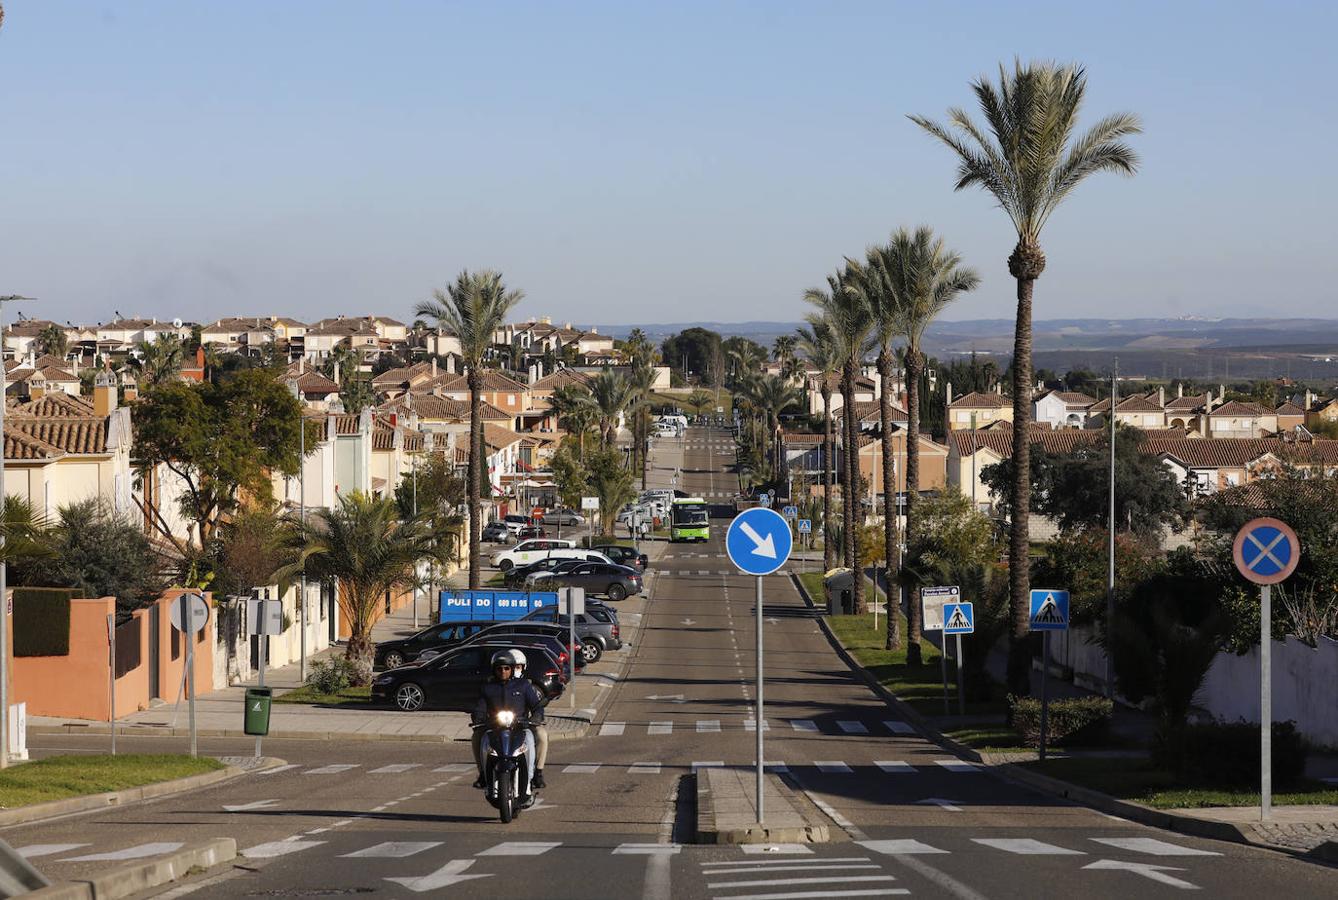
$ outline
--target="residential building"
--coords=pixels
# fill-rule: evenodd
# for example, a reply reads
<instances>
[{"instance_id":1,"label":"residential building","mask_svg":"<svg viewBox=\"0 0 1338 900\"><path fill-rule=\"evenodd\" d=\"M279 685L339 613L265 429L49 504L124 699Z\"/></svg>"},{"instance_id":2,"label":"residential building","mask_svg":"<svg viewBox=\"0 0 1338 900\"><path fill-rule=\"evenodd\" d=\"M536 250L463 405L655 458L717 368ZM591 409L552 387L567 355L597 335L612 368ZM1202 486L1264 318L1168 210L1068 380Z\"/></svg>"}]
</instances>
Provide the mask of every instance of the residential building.
<instances>
[{"instance_id":1,"label":"residential building","mask_svg":"<svg viewBox=\"0 0 1338 900\"><path fill-rule=\"evenodd\" d=\"M1229 401L1208 412L1208 436L1214 438L1256 438L1274 434L1278 431L1278 418L1275 412L1252 402L1240 401Z\"/></svg>"},{"instance_id":2,"label":"residential building","mask_svg":"<svg viewBox=\"0 0 1338 900\"><path fill-rule=\"evenodd\" d=\"M987 393L977 392L970 392L954 400L951 399L951 386L949 385L946 423L948 431L978 429L998 421L1013 422L1012 399L998 392Z\"/></svg>"},{"instance_id":3,"label":"residential building","mask_svg":"<svg viewBox=\"0 0 1338 900\"><path fill-rule=\"evenodd\" d=\"M1046 424L1053 428L1081 428L1086 426L1089 409L1097 402L1095 398L1080 392L1050 390L1037 396L1033 399L1033 421Z\"/></svg>"},{"instance_id":4,"label":"residential building","mask_svg":"<svg viewBox=\"0 0 1338 900\"><path fill-rule=\"evenodd\" d=\"M1117 422L1122 425L1143 429L1157 429L1167 427L1165 407L1159 401L1159 394L1155 394L1149 396L1136 394L1120 400L1116 403L1114 415ZM1088 412L1087 427L1101 429L1109 428L1111 399L1104 398L1090 406Z\"/></svg>"}]
</instances>

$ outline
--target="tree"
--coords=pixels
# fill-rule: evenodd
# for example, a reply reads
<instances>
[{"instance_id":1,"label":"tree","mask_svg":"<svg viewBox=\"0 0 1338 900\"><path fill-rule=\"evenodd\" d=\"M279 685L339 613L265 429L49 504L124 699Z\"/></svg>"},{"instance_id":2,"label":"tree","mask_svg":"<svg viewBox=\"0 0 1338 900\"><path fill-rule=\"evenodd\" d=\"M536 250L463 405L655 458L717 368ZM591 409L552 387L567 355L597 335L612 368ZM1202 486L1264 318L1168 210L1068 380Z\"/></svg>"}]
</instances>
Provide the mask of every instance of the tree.
<instances>
[{"instance_id":1,"label":"tree","mask_svg":"<svg viewBox=\"0 0 1338 900\"><path fill-rule=\"evenodd\" d=\"M371 379L359 373L348 378L342 382L339 397L347 414L359 415L363 409L373 405L375 401L375 394L372 387Z\"/></svg>"},{"instance_id":2,"label":"tree","mask_svg":"<svg viewBox=\"0 0 1338 900\"><path fill-rule=\"evenodd\" d=\"M572 441L566 439L550 457L549 465L557 491L559 501L567 508L579 508L583 497L588 495L588 480L589 474L583 461L584 451L573 449Z\"/></svg>"},{"instance_id":3,"label":"tree","mask_svg":"<svg viewBox=\"0 0 1338 900\"><path fill-rule=\"evenodd\" d=\"M471 273L466 270L444 291L434 290L434 299L416 305L415 315L433 318L438 329L454 335L459 340L470 396L470 448L468 456L469 560L469 588L477 591L481 582L481 489L484 455L481 405L482 369L497 330L524 296L523 291L506 289L500 272L488 270Z\"/></svg>"},{"instance_id":4,"label":"tree","mask_svg":"<svg viewBox=\"0 0 1338 900\"><path fill-rule=\"evenodd\" d=\"M241 511L219 527L211 555L214 575L208 586L216 595L231 596L249 595L253 589L277 583L279 574L297 559L292 523L280 516L271 504Z\"/></svg>"},{"instance_id":5,"label":"tree","mask_svg":"<svg viewBox=\"0 0 1338 900\"><path fill-rule=\"evenodd\" d=\"M28 500L20 496L8 495L3 498L3 513L0 517L0 536L4 537L0 545L0 558L8 566L14 583L33 584L27 574L31 567L50 557L54 552L50 523L36 511Z\"/></svg>"},{"instance_id":6,"label":"tree","mask_svg":"<svg viewBox=\"0 0 1338 900\"><path fill-rule=\"evenodd\" d=\"M662 343L662 357L666 364L680 372L686 381L688 373L705 374L710 367L713 359L719 352L721 344L721 338L719 334L708 329L694 326L668 338Z\"/></svg>"},{"instance_id":7,"label":"tree","mask_svg":"<svg viewBox=\"0 0 1338 900\"><path fill-rule=\"evenodd\" d=\"M456 512L466 501L466 484L458 477L442 452L418 454L418 460L409 477L403 477L395 488L394 497L401 519L406 521L418 515L441 520L456 519Z\"/></svg>"},{"instance_id":8,"label":"tree","mask_svg":"<svg viewBox=\"0 0 1338 900\"><path fill-rule=\"evenodd\" d=\"M641 402L634 384L620 371L606 368L593 377L589 383L588 401L591 405L594 418L599 428L602 446L607 449L614 444L621 421Z\"/></svg>"},{"instance_id":9,"label":"tree","mask_svg":"<svg viewBox=\"0 0 1338 900\"><path fill-rule=\"evenodd\" d=\"M127 519L112 512L96 499L60 507L57 522L50 536L50 553L34 561L26 576L29 583L66 586L76 589L81 597L97 598L111 596L116 598L118 612L122 617L158 598L167 585L162 558L151 544L145 532Z\"/></svg>"},{"instance_id":10,"label":"tree","mask_svg":"<svg viewBox=\"0 0 1338 900\"><path fill-rule=\"evenodd\" d=\"M1159 537L1161 530L1168 525L1178 528L1189 512L1189 506L1171 472L1156 458L1137 449L1144 436L1135 428L1119 428L1116 438L1115 478L1116 531L1146 537ZM1110 481L1109 433L1105 430L1099 442L1047 460L1049 468L1045 492L1034 505L1041 512L1055 519L1063 530L1107 528Z\"/></svg>"},{"instance_id":11,"label":"tree","mask_svg":"<svg viewBox=\"0 0 1338 900\"><path fill-rule=\"evenodd\" d=\"M1078 115L1086 90L1086 74L1081 66L1046 63L1024 64L1018 59L1011 74L1001 64L998 86L981 77L972 86L990 133L983 131L961 108L948 111L951 128L917 115L910 118L956 153L959 163L956 190L977 186L989 192L1012 221L1018 241L1009 259L1009 270L1018 286L1013 362L1013 441L1019 464L1011 487L1013 512L1009 552L1011 601L1014 627L1007 675L1010 688L1018 697L1029 693L1031 657L1028 641L1029 597L1028 556L1029 546L1028 439L1032 394L1032 308L1034 285L1047 264L1040 243L1040 233L1058 206L1090 175L1104 170L1130 175L1136 171L1137 155L1121 139L1142 131L1137 117L1126 112L1108 116L1074 139Z\"/></svg>"},{"instance_id":12,"label":"tree","mask_svg":"<svg viewBox=\"0 0 1338 900\"><path fill-rule=\"evenodd\" d=\"M594 411L588 388L575 384L567 384L556 388L551 396L551 405L558 418L558 426L577 437L579 455L583 458L585 433L594 423Z\"/></svg>"},{"instance_id":13,"label":"tree","mask_svg":"<svg viewBox=\"0 0 1338 900\"><path fill-rule=\"evenodd\" d=\"M142 341L137 343L128 364L137 374L137 378L146 389L160 385L177 378L180 373L184 360L184 348L178 335L167 333L160 333L152 343Z\"/></svg>"},{"instance_id":14,"label":"tree","mask_svg":"<svg viewBox=\"0 0 1338 900\"><path fill-rule=\"evenodd\" d=\"M701 414L705 408L713 403L714 398L712 394L703 390L695 390L687 397L686 402L689 407L697 414Z\"/></svg>"},{"instance_id":15,"label":"tree","mask_svg":"<svg viewBox=\"0 0 1338 900\"><path fill-rule=\"evenodd\" d=\"M55 323L50 323L41 329L37 337L39 343L42 347L44 353L60 358L64 358L68 348L68 340L65 330Z\"/></svg>"},{"instance_id":16,"label":"tree","mask_svg":"<svg viewBox=\"0 0 1338 900\"><path fill-rule=\"evenodd\" d=\"M280 573L290 581L304 564L308 577L337 582L339 607L350 631L345 657L363 664L360 670L369 676L372 651L370 632L383 613L387 593L413 585L416 562L433 552L432 535L421 519L401 520L394 500L376 499L357 491L342 495L334 509L318 509L311 514L296 543L301 558Z\"/></svg>"},{"instance_id":17,"label":"tree","mask_svg":"<svg viewBox=\"0 0 1338 900\"><path fill-rule=\"evenodd\" d=\"M622 454L615 448L603 448L590 456L587 467L589 488L599 500L600 531L601 535L612 535L614 522L621 508L636 498L636 492L632 475L623 464Z\"/></svg>"},{"instance_id":18,"label":"tree","mask_svg":"<svg viewBox=\"0 0 1338 900\"><path fill-rule=\"evenodd\" d=\"M799 346L805 356L809 367L816 370L823 407L824 438L822 451L823 483L822 527L824 562L824 572L830 570L834 565L831 502L833 479L832 463L834 449L831 401L831 380L841 368L840 348L829 323L825 320L820 319L799 330Z\"/></svg>"}]
</instances>

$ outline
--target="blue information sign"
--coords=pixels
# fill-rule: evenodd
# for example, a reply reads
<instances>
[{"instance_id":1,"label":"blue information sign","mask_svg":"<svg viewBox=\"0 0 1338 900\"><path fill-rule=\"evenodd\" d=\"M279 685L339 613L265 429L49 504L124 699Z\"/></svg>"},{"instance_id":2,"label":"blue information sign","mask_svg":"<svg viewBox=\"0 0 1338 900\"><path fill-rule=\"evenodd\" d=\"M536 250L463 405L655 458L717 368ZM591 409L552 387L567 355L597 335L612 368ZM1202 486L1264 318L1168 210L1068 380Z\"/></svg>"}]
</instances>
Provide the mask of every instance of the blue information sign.
<instances>
[{"instance_id":1,"label":"blue information sign","mask_svg":"<svg viewBox=\"0 0 1338 900\"><path fill-rule=\"evenodd\" d=\"M1045 589L1033 589L1030 593L1030 630L1067 630L1069 623L1070 594L1067 590Z\"/></svg>"},{"instance_id":2,"label":"blue information sign","mask_svg":"<svg viewBox=\"0 0 1338 900\"><path fill-rule=\"evenodd\" d=\"M798 514L797 506L792 505L788 505L782 508L782 515L787 519L796 519Z\"/></svg>"},{"instance_id":3,"label":"blue information sign","mask_svg":"<svg viewBox=\"0 0 1338 900\"><path fill-rule=\"evenodd\" d=\"M798 533L803 534L811 533L812 529L812 521L809 519L799 519L797 522L797 529Z\"/></svg>"},{"instance_id":4,"label":"blue information sign","mask_svg":"<svg viewBox=\"0 0 1338 900\"><path fill-rule=\"evenodd\" d=\"M945 604L943 609L944 619L943 631L945 635L960 634L970 634L974 632L974 621L973 604L969 602Z\"/></svg>"},{"instance_id":5,"label":"blue information sign","mask_svg":"<svg viewBox=\"0 0 1338 900\"><path fill-rule=\"evenodd\" d=\"M747 575L767 575L779 569L787 560L792 548L792 538L789 525L781 515L769 508L757 507L740 512L732 521L726 534L726 550L733 564Z\"/></svg>"}]
</instances>

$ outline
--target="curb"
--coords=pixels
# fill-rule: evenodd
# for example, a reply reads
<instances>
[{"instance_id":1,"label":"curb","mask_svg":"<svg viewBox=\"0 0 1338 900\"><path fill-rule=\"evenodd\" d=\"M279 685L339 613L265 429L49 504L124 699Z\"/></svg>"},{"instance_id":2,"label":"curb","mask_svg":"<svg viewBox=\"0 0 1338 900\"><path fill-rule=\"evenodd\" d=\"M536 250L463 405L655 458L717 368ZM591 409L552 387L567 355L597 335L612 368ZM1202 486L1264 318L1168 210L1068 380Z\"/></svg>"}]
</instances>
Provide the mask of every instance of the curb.
<instances>
[{"instance_id":1,"label":"curb","mask_svg":"<svg viewBox=\"0 0 1338 900\"><path fill-rule=\"evenodd\" d=\"M280 740L405 741L450 743L458 738L438 734L386 734L375 732L320 731L292 731L278 732L272 731L264 738ZM96 726L74 725L29 725L28 732L35 734L89 734L106 735L110 733L106 725ZM189 729L131 725L117 728L118 736L140 737L153 736L188 737ZM241 730L225 729L197 729L198 737L217 738L243 738L252 739L256 737Z\"/></svg>"},{"instance_id":2,"label":"curb","mask_svg":"<svg viewBox=\"0 0 1338 900\"><path fill-rule=\"evenodd\" d=\"M222 769L182 778L153 783L111 792L69 798L0 811L0 827L26 824L74 814L130 804L177 794L226 781L247 773L260 771L282 765L283 760L267 756L259 767L247 768L227 765Z\"/></svg>"},{"instance_id":3,"label":"curb","mask_svg":"<svg viewBox=\"0 0 1338 900\"><path fill-rule=\"evenodd\" d=\"M47 900L115 900L175 881L187 876L231 861L236 858L236 841L231 838L216 838L206 841L187 845L176 851L153 861L129 865L111 870L90 879L62 882L26 895Z\"/></svg>"},{"instance_id":4,"label":"curb","mask_svg":"<svg viewBox=\"0 0 1338 900\"><path fill-rule=\"evenodd\" d=\"M831 839L828 825L813 825L782 827L772 827L756 826L723 830L716 827L713 795L709 787L709 781L698 774L695 778L696 817L694 843L705 845L776 843L826 843Z\"/></svg>"}]
</instances>

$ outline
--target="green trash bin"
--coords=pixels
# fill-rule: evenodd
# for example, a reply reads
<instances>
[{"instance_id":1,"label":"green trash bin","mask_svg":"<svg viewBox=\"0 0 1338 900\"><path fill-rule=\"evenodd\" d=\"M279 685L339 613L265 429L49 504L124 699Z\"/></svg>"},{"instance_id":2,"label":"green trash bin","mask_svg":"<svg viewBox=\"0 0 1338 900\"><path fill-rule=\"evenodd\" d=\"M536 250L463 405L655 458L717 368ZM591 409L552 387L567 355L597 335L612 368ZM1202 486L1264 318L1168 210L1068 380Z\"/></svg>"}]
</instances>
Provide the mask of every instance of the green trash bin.
<instances>
[{"instance_id":1,"label":"green trash bin","mask_svg":"<svg viewBox=\"0 0 1338 900\"><path fill-rule=\"evenodd\" d=\"M244 733L248 735L264 736L268 734L272 699L272 689L264 687L248 687L245 692Z\"/></svg>"}]
</instances>

